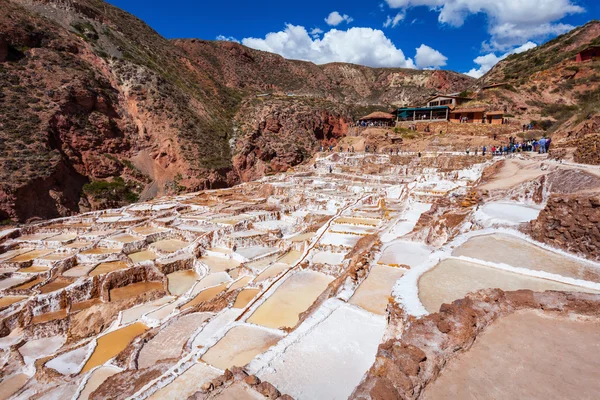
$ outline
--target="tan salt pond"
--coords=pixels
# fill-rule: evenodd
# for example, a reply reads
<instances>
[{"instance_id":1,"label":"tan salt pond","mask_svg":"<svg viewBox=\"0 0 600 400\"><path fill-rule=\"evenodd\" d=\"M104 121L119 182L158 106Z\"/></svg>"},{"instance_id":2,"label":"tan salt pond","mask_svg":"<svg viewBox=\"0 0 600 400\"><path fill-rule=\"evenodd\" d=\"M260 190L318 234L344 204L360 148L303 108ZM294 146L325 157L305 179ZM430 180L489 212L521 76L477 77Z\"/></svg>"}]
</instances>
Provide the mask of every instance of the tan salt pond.
<instances>
[{"instance_id":1,"label":"tan salt pond","mask_svg":"<svg viewBox=\"0 0 600 400\"><path fill-rule=\"evenodd\" d=\"M132 228L132 231L138 234L143 235L145 236L164 232L168 231L168 229L164 228L149 226L145 226L141 227L138 227Z\"/></svg>"},{"instance_id":2,"label":"tan salt pond","mask_svg":"<svg viewBox=\"0 0 600 400\"><path fill-rule=\"evenodd\" d=\"M3 379L0 383L0 400L5 400L9 398L23 387L28 380L29 376L25 374L16 374L9 377Z\"/></svg>"},{"instance_id":3,"label":"tan salt pond","mask_svg":"<svg viewBox=\"0 0 600 400\"><path fill-rule=\"evenodd\" d=\"M181 240L173 239L166 239L168 240L163 240L155 242L150 246L159 251L170 253L177 251L186 247L190 244Z\"/></svg>"},{"instance_id":4,"label":"tan salt pond","mask_svg":"<svg viewBox=\"0 0 600 400\"><path fill-rule=\"evenodd\" d=\"M94 264L88 264L86 265L79 265L69 269L67 271L63 272L63 276L68 277L80 277L85 276L94 268Z\"/></svg>"},{"instance_id":5,"label":"tan salt pond","mask_svg":"<svg viewBox=\"0 0 600 400\"><path fill-rule=\"evenodd\" d=\"M118 301L127 299L135 297L147 292L156 291L164 291L164 287L162 282L156 282L153 281L149 282L140 282L117 288L110 290L110 301Z\"/></svg>"},{"instance_id":6,"label":"tan salt pond","mask_svg":"<svg viewBox=\"0 0 600 400\"><path fill-rule=\"evenodd\" d=\"M302 252L296 250L292 250L287 253L280 259L277 261L280 263L284 263L289 265L292 266L298 261L299 261L302 255Z\"/></svg>"},{"instance_id":7,"label":"tan salt pond","mask_svg":"<svg viewBox=\"0 0 600 400\"><path fill-rule=\"evenodd\" d=\"M129 234L119 234L121 235L116 235L108 238L107 240L113 241L121 243L132 243L143 239L142 237L136 236Z\"/></svg>"},{"instance_id":8,"label":"tan salt pond","mask_svg":"<svg viewBox=\"0 0 600 400\"><path fill-rule=\"evenodd\" d=\"M39 260L50 261L57 261L64 260L73 256L73 254L64 252L56 252L51 254L50 254L40 257L39 256Z\"/></svg>"},{"instance_id":9,"label":"tan salt pond","mask_svg":"<svg viewBox=\"0 0 600 400\"><path fill-rule=\"evenodd\" d=\"M489 326L477 339L469 350L450 360L437 379L425 388L423 398L428 400L443 399L576 399L598 399L600 392L600 323L597 319L585 320L556 315L542 315L535 311L526 310L517 312L501 318Z\"/></svg>"},{"instance_id":10,"label":"tan salt pond","mask_svg":"<svg viewBox=\"0 0 600 400\"><path fill-rule=\"evenodd\" d=\"M160 331L157 335L144 345L138 356L138 368L146 368L154 365L161 360L175 358L179 358L184 346L190 338L193 333L209 318L214 314L204 312L184 315L174 322L170 324Z\"/></svg>"},{"instance_id":11,"label":"tan salt pond","mask_svg":"<svg viewBox=\"0 0 600 400\"><path fill-rule=\"evenodd\" d=\"M12 258L8 260L9 262L14 263L18 263L31 261L35 259L49 254L52 253L52 250L33 250L25 253Z\"/></svg>"},{"instance_id":12,"label":"tan salt pond","mask_svg":"<svg viewBox=\"0 0 600 400\"><path fill-rule=\"evenodd\" d=\"M169 292L173 295L180 295L184 293L188 290L200 279L200 275L193 270L180 270L167 275L168 281L168 288Z\"/></svg>"},{"instance_id":13,"label":"tan salt pond","mask_svg":"<svg viewBox=\"0 0 600 400\"><path fill-rule=\"evenodd\" d=\"M240 262L236 260L229 258L214 256L206 256L199 258L199 261L207 265L210 269L211 273L217 272L221 272L239 267L240 266Z\"/></svg>"},{"instance_id":14,"label":"tan salt pond","mask_svg":"<svg viewBox=\"0 0 600 400\"><path fill-rule=\"evenodd\" d=\"M268 256L255 261L244 264L246 265L250 268L254 269L258 269L260 270L266 267L279 258L281 256L278 254L273 254L275 255Z\"/></svg>"},{"instance_id":15,"label":"tan salt pond","mask_svg":"<svg viewBox=\"0 0 600 400\"><path fill-rule=\"evenodd\" d=\"M96 276L119 270L126 269L130 267L126 263L121 261L114 261L112 262L107 262L98 264L89 274L89 276Z\"/></svg>"},{"instance_id":16,"label":"tan salt pond","mask_svg":"<svg viewBox=\"0 0 600 400\"><path fill-rule=\"evenodd\" d=\"M202 363L199 363L192 366L172 382L164 387L160 389L150 396L147 400L175 400L186 399L201 389L204 384L221 375L221 372L209 366Z\"/></svg>"},{"instance_id":17,"label":"tan salt pond","mask_svg":"<svg viewBox=\"0 0 600 400\"><path fill-rule=\"evenodd\" d=\"M300 314L308 309L325 289L329 283L333 281L333 277L314 271L303 270L299 271L288 277L264 303L263 302L250 317L247 322L272 328L294 327L298 322Z\"/></svg>"},{"instance_id":18,"label":"tan salt pond","mask_svg":"<svg viewBox=\"0 0 600 400\"><path fill-rule=\"evenodd\" d=\"M113 366L102 366L94 371L90 376L87 381L84 388L81 392L77 400L88 400L91 394L107 379L111 376L121 372L121 369Z\"/></svg>"},{"instance_id":19,"label":"tan salt pond","mask_svg":"<svg viewBox=\"0 0 600 400\"><path fill-rule=\"evenodd\" d=\"M16 290L26 290L30 289L34 286L44 281L44 279L40 277L38 277L34 279L21 285L17 286L12 289Z\"/></svg>"},{"instance_id":20,"label":"tan salt pond","mask_svg":"<svg viewBox=\"0 0 600 400\"><path fill-rule=\"evenodd\" d=\"M229 291L232 291L246 286L252 279L252 277L250 276L243 276L232 284L229 288Z\"/></svg>"},{"instance_id":21,"label":"tan salt pond","mask_svg":"<svg viewBox=\"0 0 600 400\"><path fill-rule=\"evenodd\" d=\"M71 313L80 311L91 307L98 304L101 304L102 302L99 298L95 298L93 299L85 300L80 302L74 303L71 305L70 310Z\"/></svg>"},{"instance_id":22,"label":"tan salt pond","mask_svg":"<svg viewBox=\"0 0 600 400\"><path fill-rule=\"evenodd\" d=\"M482 265L454 259L448 259L442 261L433 269L423 274L418 283L420 300L428 312L437 312L443 303L450 303L457 299L464 298L468 293L487 288L499 288L506 291L510 291L522 289L529 289L535 291L557 290L566 291L573 291L594 292L593 290L561 283L549 280L518 274Z\"/></svg>"},{"instance_id":23,"label":"tan salt pond","mask_svg":"<svg viewBox=\"0 0 600 400\"><path fill-rule=\"evenodd\" d=\"M75 239L78 235L75 233L62 233L64 234L59 234L46 239L46 241L51 242L64 242L69 241Z\"/></svg>"},{"instance_id":24,"label":"tan salt pond","mask_svg":"<svg viewBox=\"0 0 600 400\"><path fill-rule=\"evenodd\" d=\"M82 369L82 374L96 367L103 364L120 353L132 342L134 338L145 332L148 328L143 323L137 322L114 331L102 336L97 339L97 345L94 351Z\"/></svg>"},{"instance_id":25,"label":"tan salt pond","mask_svg":"<svg viewBox=\"0 0 600 400\"><path fill-rule=\"evenodd\" d=\"M557 274L568 277L596 282L600 282L600 267L558 254L544 249L511 235L503 234L493 234L473 237L453 251L453 256L465 256L491 262L507 264L513 266Z\"/></svg>"},{"instance_id":26,"label":"tan salt pond","mask_svg":"<svg viewBox=\"0 0 600 400\"><path fill-rule=\"evenodd\" d=\"M261 282L270 278L278 275L284 271L289 269L290 267L288 264L276 263L263 270L255 279L256 282Z\"/></svg>"},{"instance_id":27,"label":"tan salt pond","mask_svg":"<svg viewBox=\"0 0 600 400\"><path fill-rule=\"evenodd\" d=\"M139 263L141 262L154 260L158 258L158 254L157 256L154 252L147 250L143 251L142 251L130 254L127 256L135 263Z\"/></svg>"},{"instance_id":28,"label":"tan salt pond","mask_svg":"<svg viewBox=\"0 0 600 400\"><path fill-rule=\"evenodd\" d=\"M34 233L36 234L25 235L18 238L17 239L17 240L24 241L41 241L48 238L59 235L56 233Z\"/></svg>"},{"instance_id":29,"label":"tan salt pond","mask_svg":"<svg viewBox=\"0 0 600 400\"><path fill-rule=\"evenodd\" d=\"M238 325L230 329L223 338L222 338L202 356L202 360L220 369L224 370L236 366L243 367L256 356L262 353L279 341L283 335L277 334L271 331L248 325Z\"/></svg>"},{"instance_id":30,"label":"tan salt pond","mask_svg":"<svg viewBox=\"0 0 600 400\"><path fill-rule=\"evenodd\" d=\"M217 394L213 399L216 400L262 400L266 398L243 382L236 382L223 390L223 391Z\"/></svg>"},{"instance_id":31,"label":"tan salt pond","mask_svg":"<svg viewBox=\"0 0 600 400\"><path fill-rule=\"evenodd\" d=\"M79 254L86 255L98 255L115 254L120 252L120 250L119 249L115 249L102 247L96 247L86 250L83 251Z\"/></svg>"},{"instance_id":32,"label":"tan salt pond","mask_svg":"<svg viewBox=\"0 0 600 400\"><path fill-rule=\"evenodd\" d=\"M78 249L89 246L93 244L93 242L79 241L75 241L77 242L74 242L64 246L66 248Z\"/></svg>"},{"instance_id":33,"label":"tan salt pond","mask_svg":"<svg viewBox=\"0 0 600 400\"><path fill-rule=\"evenodd\" d=\"M260 291L259 289L243 289L238 295L234 303L233 308L245 308L249 303Z\"/></svg>"},{"instance_id":34,"label":"tan salt pond","mask_svg":"<svg viewBox=\"0 0 600 400\"><path fill-rule=\"evenodd\" d=\"M373 266L366 279L360 285L350 300L350 303L354 304L366 310L376 314L385 315L389 299L391 295L392 289L396 281L404 274L404 270L398 268L379 265Z\"/></svg>"},{"instance_id":35,"label":"tan salt pond","mask_svg":"<svg viewBox=\"0 0 600 400\"><path fill-rule=\"evenodd\" d=\"M227 288L228 284L224 283L207 289L206 289L197 294L193 299L186 304L182 305L181 310L184 310L204 302L211 300Z\"/></svg>"},{"instance_id":36,"label":"tan salt pond","mask_svg":"<svg viewBox=\"0 0 600 400\"><path fill-rule=\"evenodd\" d=\"M20 301L29 298L26 296L3 296L1 297L0 298L0 309L7 307Z\"/></svg>"}]
</instances>

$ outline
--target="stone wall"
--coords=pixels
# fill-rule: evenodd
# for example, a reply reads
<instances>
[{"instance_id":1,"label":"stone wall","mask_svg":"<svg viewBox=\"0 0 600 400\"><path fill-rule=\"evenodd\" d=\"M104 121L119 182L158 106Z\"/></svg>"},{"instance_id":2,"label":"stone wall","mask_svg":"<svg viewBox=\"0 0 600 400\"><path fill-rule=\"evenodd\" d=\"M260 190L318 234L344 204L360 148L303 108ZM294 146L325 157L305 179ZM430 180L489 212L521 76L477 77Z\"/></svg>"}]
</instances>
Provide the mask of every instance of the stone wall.
<instances>
[{"instance_id":1,"label":"stone wall","mask_svg":"<svg viewBox=\"0 0 600 400\"><path fill-rule=\"evenodd\" d=\"M600 196L575 196L553 195L536 220L531 223L531 235L535 240L596 260L600 260Z\"/></svg>"}]
</instances>

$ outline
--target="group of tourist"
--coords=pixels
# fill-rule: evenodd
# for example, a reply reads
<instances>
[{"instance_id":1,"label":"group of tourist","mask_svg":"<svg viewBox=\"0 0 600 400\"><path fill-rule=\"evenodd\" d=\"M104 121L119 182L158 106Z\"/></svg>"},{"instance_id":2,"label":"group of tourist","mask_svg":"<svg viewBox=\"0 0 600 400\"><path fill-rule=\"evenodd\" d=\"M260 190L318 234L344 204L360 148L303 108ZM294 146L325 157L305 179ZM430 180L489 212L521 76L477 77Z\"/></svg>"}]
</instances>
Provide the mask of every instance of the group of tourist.
<instances>
[{"instance_id":1,"label":"group of tourist","mask_svg":"<svg viewBox=\"0 0 600 400\"><path fill-rule=\"evenodd\" d=\"M551 138L546 138L545 136L538 140L534 139L517 143L516 138L510 136L508 145L493 146L489 147L485 146L481 149L481 154L485 156L489 150L491 155L505 155L524 152L536 152L540 154L544 154L548 152L552 141ZM466 155L470 154L470 149L466 149ZM475 155L477 155L479 150L477 147L475 150Z\"/></svg>"}]
</instances>

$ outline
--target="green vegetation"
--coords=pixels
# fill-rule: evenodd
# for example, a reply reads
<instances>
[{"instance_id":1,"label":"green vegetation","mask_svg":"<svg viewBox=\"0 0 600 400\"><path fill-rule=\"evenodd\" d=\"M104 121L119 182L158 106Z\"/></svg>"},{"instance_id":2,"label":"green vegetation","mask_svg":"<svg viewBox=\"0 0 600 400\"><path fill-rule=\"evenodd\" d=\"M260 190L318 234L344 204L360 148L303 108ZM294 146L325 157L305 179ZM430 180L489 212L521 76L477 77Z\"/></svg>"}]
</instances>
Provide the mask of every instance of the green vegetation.
<instances>
[{"instance_id":1,"label":"green vegetation","mask_svg":"<svg viewBox=\"0 0 600 400\"><path fill-rule=\"evenodd\" d=\"M139 195L134 191L136 187L130 183L124 181L124 179L120 177L115 177L110 181L94 181L83 186L83 192L87 195L99 199L120 202L132 203L137 201L139 199Z\"/></svg>"}]
</instances>

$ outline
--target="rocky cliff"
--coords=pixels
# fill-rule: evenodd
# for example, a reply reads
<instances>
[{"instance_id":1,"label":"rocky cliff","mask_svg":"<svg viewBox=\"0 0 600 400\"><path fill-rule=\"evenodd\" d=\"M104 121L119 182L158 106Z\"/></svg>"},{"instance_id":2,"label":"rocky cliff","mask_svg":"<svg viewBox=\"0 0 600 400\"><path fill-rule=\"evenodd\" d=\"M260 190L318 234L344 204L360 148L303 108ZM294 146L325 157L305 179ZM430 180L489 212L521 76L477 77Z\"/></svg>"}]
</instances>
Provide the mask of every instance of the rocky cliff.
<instances>
[{"instance_id":1,"label":"rocky cliff","mask_svg":"<svg viewBox=\"0 0 600 400\"><path fill-rule=\"evenodd\" d=\"M137 18L99 0L0 0L0 148L0 221L64 216L75 212L114 206L163 194L226 186L274 171L281 171L310 157L321 143L329 143L344 135L348 123L368 109L416 101L438 91L460 91L472 83L471 78L453 72L370 68L344 64L317 65L305 62L288 60L276 55L250 49L234 43L193 40L166 40ZM267 93L265 98L255 97Z\"/></svg>"}]
</instances>

